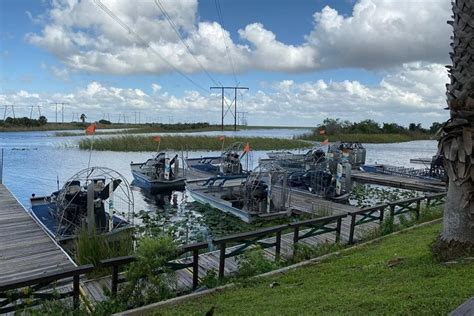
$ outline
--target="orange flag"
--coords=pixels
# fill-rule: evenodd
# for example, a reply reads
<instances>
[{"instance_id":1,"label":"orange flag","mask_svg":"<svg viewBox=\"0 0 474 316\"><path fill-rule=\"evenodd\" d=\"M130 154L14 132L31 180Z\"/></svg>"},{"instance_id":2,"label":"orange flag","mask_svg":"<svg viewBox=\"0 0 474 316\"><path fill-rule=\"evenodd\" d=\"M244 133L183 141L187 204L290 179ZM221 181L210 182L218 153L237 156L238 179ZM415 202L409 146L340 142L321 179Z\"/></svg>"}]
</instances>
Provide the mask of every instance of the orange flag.
<instances>
[{"instance_id":1,"label":"orange flag","mask_svg":"<svg viewBox=\"0 0 474 316\"><path fill-rule=\"evenodd\" d=\"M327 137L326 139L320 144L325 145L329 144L329 141Z\"/></svg>"},{"instance_id":2,"label":"orange flag","mask_svg":"<svg viewBox=\"0 0 474 316\"><path fill-rule=\"evenodd\" d=\"M325 130L320 130L319 133L320 135L324 135L326 133Z\"/></svg>"},{"instance_id":3,"label":"orange flag","mask_svg":"<svg viewBox=\"0 0 474 316\"><path fill-rule=\"evenodd\" d=\"M251 148L250 149L249 143L246 143L244 146L243 151L246 152L250 152Z\"/></svg>"},{"instance_id":4,"label":"orange flag","mask_svg":"<svg viewBox=\"0 0 474 316\"><path fill-rule=\"evenodd\" d=\"M154 139L153 140L156 142L161 142L161 137L160 136L156 136L152 138Z\"/></svg>"},{"instance_id":5,"label":"orange flag","mask_svg":"<svg viewBox=\"0 0 474 316\"><path fill-rule=\"evenodd\" d=\"M222 135L223 136L219 136L219 140L222 141L224 141L225 137Z\"/></svg>"},{"instance_id":6,"label":"orange flag","mask_svg":"<svg viewBox=\"0 0 474 316\"><path fill-rule=\"evenodd\" d=\"M91 135L95 134L96 128L96 123L93 123L87 127L85 131L86 135Z\"/></svg>"}]
</instances>

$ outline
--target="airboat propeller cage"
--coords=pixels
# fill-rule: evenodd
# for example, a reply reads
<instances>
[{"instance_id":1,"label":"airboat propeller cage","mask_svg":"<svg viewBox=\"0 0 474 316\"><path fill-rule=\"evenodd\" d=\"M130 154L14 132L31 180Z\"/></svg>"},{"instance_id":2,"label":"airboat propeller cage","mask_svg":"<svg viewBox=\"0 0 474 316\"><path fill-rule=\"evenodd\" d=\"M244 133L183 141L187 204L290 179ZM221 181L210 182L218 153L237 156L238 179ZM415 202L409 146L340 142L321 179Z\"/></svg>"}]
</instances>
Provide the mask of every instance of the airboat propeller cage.
<instances>
[{"instance_id":1,"label":"airboat propeller cage","mask_svg":"<svg viewBox=\"0 0 474 316\"><path fill-rule=\"evenodd\" d=\"M133 195L128 182L125 177L116 171L106 167L91 167L80 171L71 177L57 193L56 202L57 207L53 215L58 222L56 237L69 237L85 226L90 234L96 229L99 233L110 232L126 224L133 224L133 211L134 204Z\"/></svg>"}]
</instances>

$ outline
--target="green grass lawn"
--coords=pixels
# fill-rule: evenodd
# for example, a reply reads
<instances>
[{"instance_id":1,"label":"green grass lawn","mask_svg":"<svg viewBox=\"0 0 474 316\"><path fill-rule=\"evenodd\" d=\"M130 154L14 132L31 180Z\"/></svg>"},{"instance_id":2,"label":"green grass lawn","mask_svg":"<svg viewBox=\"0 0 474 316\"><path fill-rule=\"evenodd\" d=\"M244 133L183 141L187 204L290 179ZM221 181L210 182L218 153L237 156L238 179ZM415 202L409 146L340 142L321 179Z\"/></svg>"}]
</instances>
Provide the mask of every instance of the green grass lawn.
<instances>
[{"instance_id":1,"label":"green grass lawn","mask_svg":"<svg viewBox=\"0 0 474 316\"><path fill-rule=\"evenodd\" d=\"M474 283L472 279L474 271L474 263L459 263L447 265L434 262L428 247L440 231L440 223L408 231L385 239L376 243L346 252L317 264L293 270L284 274L250 281L219 293L213 294L195 299L183 304L159 309L154 315L203 315L214 306L216 315L356 315L445 315L474 294ZM397 266L389 267L387 262L397 258L403 258ZM278 282L279 286L272 288L268 287L271 282Z\"/></svg>"}]
</instances>

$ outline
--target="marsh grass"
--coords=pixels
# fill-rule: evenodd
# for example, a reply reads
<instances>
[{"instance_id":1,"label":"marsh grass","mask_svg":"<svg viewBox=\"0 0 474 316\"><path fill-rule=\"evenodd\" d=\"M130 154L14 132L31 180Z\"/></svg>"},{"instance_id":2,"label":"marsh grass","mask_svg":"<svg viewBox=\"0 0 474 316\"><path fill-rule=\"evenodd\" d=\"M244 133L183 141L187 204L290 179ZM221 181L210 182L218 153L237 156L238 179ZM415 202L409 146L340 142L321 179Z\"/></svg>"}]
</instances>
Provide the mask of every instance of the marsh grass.
<instances>
[{"instance_id":1,"label":"marsh grass","mask_svg":"<svg viewBox=\"0 0 474 316\"><path fill-rule=\"evenodd\" d=\"M79 265L90 264L97 266L99 265L99 261L105 259L115 257L128 255L133 252L133 237L131 232L124 232L119 240L115 241L108 241L104 234L97 234L95 228L91 234L89 234L86 228L81 228L75 243L75 252L74 254L75 260ZM92 277L102 276L111 272L107 270L95 269L92 273Z\"/></svg>"},{"instance_id":2,"label":"marsh grass","mask_svg":"<svg viewBox=\"0 0 474 316\"><path fill-rule=\"evenodd\" d=\"M327 136L311 133L298 136L297 139L307 140L312 141L319 141L321 142L327 138L328 138L330 142L339 141L355 142L370 143L395 143L411 141L418 140L428 140L433 138L433 135L428 134L424 133L418 133L376 134L351 133L345 134L341 134L327 135Z\"/></svg>"},{"instance_id":3,"label":"marsh grass","mask_svg":"<svg viewBox=\"0 0 474 316\"><path fill-rule=\"evenodd\" d=\"M104 151L156 151L159 145L153 140L153 136L145 136L125 135L115 137L94 139L93 150ZM161 138L160 150L221 150L222 146L222 142L215 136L183 136L179 135L173 136L168 135ZM301 140L255 137L226 137L225 141L224 148L234 142L248 142L252 150L296 149L311 147L311 143ZM87 138L79 141L79 148L85 150L89 150L92 139Z\"/></svg>"}]
</instances>

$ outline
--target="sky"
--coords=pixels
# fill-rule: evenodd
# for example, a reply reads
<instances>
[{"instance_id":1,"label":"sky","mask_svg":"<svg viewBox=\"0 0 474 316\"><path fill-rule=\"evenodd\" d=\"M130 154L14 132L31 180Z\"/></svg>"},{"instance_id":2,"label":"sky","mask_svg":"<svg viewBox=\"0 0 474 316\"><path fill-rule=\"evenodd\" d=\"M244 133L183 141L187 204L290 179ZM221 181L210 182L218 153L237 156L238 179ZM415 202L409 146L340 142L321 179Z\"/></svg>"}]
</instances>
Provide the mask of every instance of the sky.
<instances>
[{"instance_id":1,"label":"sky","mask_svg":"<svg viewBox=\"0 0 474 316\"><path fill-rule=\"evenodd\" d=\"M201 122L220 123L221 99L220 90L211 90L210 86L234 86L250 88L237 93L237 112L245 112L248 125L315 126L327 118L355 121L372 119L378 122L419 123L426 127L447 119L445 85L449 80L445 66L450 64L449 55L451 30L447 22L451 14L450 1L442 0L210 0L52 0L0 0L0 118L13 115L11 104L17 116L38 116L39 111L51 121L56 121L55 102L64 103L64 121L76 120L82 112L91 120L107 119L112 121L143 122ZM233 122L233 112L227 110L234 100L234 90L225 93L226 125Z\"/></svg>"}]
</instances>

